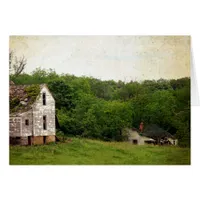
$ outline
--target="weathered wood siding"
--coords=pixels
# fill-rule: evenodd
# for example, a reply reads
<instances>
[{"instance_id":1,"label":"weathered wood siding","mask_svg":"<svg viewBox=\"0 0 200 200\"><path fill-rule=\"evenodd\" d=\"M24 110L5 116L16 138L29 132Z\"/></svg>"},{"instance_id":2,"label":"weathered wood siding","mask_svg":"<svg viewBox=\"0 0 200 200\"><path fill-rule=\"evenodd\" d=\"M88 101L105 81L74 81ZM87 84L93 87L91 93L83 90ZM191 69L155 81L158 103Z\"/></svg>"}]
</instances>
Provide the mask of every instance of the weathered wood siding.
<instances>
[{"instance_id":1,"label":"weathered wood siding","mask_svg":"<svg viewBox=\"0 0 200 200\"><path fill-rule=\"evenodd\" d=\"M21 135L21 129L22 129L21 125L21 121L22 121L21 117L16 117L12 116L14 117L10 117L9 122L10 128L9 126L9 131L10 137L20 137Z\"/></svg>"},{"instance_id":2,"label":"weathered wood siding","mask_svg":"<svg viewBox=\"0 0 200 200\"><path fill-rule=\"evenodd\" d=\"M10 126L10 131L9 129L10 135L10 137L22 137L31 136L32 134L33 127L32 114L32 110L29 111L24 113L19 114L16 116L10 116L9 122ZM28 125L25 124L25 120L28 120Z\"/></svg>"},{"instance_id":3,"label":"weathered wood siding","mask_svg":"<svg viewBox=\"0 0 200 200\"><path fill-rule=\"evenodd\" d=\"M21 114L22 118L22 123L21 121L22 125L22 134L21 134L23 137L28 136L32 136L33 132L33 122L32 117L33 119L32 114L32 110L29 111ZM29 123L27 126L25 123L25 122L27 119Z\"/></svg>"},{"instance_id":4,"label":"weathered wood siding","mask_svg":"<svg viewBox=\"0 0 200 200\"><path fill-rule=\"evenodd\" d=\"M34 123L33 131L33 135L36 136L42 136L55 135L56 130L55 129L55 101L51 94L45 85L43 87L40 92L40 94L33 106L33 125ZM44 114L46 117L46 124L47 126L45 131L43 128L43 118ZM43 99L42 95L45 91L46 95L46 105L43 105Z\"/></svg>"}]
</instances>

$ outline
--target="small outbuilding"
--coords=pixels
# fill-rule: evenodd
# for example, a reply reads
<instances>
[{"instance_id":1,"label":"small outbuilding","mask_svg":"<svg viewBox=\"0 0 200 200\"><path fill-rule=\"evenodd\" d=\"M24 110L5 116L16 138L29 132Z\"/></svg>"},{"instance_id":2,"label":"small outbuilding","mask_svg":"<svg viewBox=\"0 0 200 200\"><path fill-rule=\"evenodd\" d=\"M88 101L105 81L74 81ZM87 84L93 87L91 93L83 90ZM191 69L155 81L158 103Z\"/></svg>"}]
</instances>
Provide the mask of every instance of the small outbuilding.
<instances>
[{"instance_id":1,"label":"small outbuilding","mask_svg":"<svg viewBox=\"0 0 200 200\"><path fill-rule=\"evenodd\" d=\"M154 124L152 124L145 126L144 127L142 123L142 127L141 129L141 125L139 129L136 128L128 129L125 130L128 136L128 141L133 144L138 145L151 144L170 145L178 145L178 140L172 135L168 132L158 126Z\"/></svg>"}]
</instances>

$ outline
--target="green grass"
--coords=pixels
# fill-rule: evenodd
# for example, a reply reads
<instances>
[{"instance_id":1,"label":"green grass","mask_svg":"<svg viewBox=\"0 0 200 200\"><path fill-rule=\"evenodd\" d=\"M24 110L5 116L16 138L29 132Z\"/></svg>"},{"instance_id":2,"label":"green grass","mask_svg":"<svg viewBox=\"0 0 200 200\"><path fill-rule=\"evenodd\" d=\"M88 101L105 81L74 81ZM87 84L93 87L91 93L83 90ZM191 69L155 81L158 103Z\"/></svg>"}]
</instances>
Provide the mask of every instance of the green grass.
<instances>
[{"instance_id":1,"label":"green grass","mask_svg":"<svg viewBox=\"0 0 200 200\"><path fill-rule=\"evenodd\" d=\"M66 143L61 143L45 145L37 146L10 146L10 164L13 165L66 165L70 164L77 165L109 165L113 164L118 165L190 165L190 148L182 148L170 146L138 146L123 142L104 142L95 140L72 138L72 142Z\"/></svg>"}]
</instances>

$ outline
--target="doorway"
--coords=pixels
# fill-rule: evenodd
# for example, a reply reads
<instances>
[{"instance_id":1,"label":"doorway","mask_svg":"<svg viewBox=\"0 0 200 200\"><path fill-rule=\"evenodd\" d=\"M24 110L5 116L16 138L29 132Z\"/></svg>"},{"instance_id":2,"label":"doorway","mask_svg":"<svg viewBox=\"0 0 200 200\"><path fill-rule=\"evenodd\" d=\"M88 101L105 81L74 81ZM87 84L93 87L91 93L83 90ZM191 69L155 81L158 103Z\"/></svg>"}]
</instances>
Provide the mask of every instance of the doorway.
<instances>
[{"instance_id":1,"label":"doorway","mask_svg":"<svg viewBox=\"0 0 200 200\"><path fill-rule=\"evenodd\" d=\"M43 144L46 144L46 136L43 136Z\"/></svg>"},{"instance_id":2,"label":"doorway","mask_svg":"<svg viewBox=\"0 0 200 200\"><path fill-rule=\"evenodd\" d=\"M28 136L28 145L32 145L31 136Z\"/></svg>"},{"instance_id":3,"label":"doorway","mask_svg":"<svg viewBox=\"0 0 200 200\"><path fill-rule=\"evenodd\" d=\"M132 140L132 142L135 146L136 145L138 144L138 140L134 140L136 139Z\"/></svg>"}]
</instances>

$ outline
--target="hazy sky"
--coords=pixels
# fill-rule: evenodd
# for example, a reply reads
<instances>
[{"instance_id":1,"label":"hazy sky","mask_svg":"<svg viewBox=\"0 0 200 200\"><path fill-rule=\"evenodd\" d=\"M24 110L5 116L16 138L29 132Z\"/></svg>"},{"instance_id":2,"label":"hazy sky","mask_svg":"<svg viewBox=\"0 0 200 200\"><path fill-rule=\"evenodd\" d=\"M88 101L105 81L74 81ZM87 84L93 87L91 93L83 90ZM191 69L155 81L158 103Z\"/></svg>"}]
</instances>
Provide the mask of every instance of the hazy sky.
<instances>
[{"instance_id":1,"label":"hazy sky","mask_svg":"<svg viewBox=\"0 0 200 200\"><path fill-rule=\"evenodd\" d=\"M190 76L190 36L107 36L10 36L10 49L14 50L18 56L24 55L27 59L27 66L25 72L29 73L37 67L49 69L50 68L54 69L58 74L64 73L73 74L77 76L91 76L105 80L110 80L108 79L127 81L134 80L155 79L163 78L168 79L186 77Z\"/></svg>"}]
</instances>

